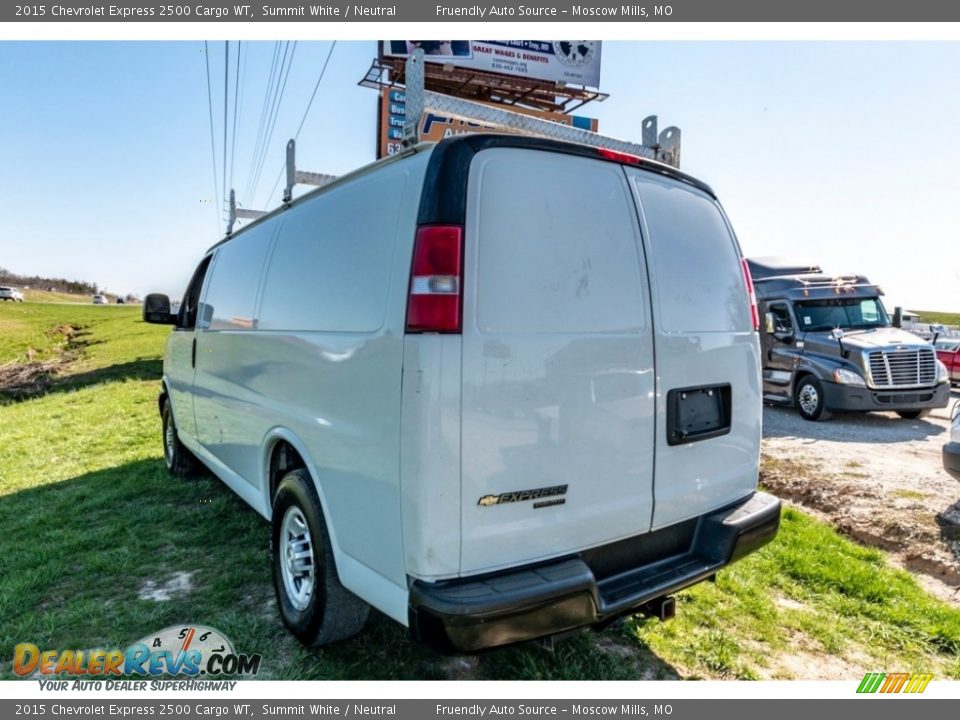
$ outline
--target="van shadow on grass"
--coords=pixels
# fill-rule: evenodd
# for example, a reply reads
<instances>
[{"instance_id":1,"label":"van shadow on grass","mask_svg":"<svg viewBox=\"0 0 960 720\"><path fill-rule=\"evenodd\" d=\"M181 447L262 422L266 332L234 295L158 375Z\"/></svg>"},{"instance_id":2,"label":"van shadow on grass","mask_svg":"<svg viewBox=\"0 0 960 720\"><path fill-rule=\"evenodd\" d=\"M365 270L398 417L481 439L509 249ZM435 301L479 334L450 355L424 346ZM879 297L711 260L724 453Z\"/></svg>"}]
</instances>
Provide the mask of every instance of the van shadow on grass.
<instances>
[{"instance_id":1,"label":"van shadow on grass","mask_svg":"<svg viewBox=\"0 0 960 720\"><path fill-rule=\"evenodd\" d=\"M201 624L218 629L231 639L238 652L262 654L261 679L647 679L680 677L676 670L623 630L615 627L598 634L587 630L549 650L531 643L462 658L441 657L411 640L406 629L375 611L360 636L325 648L304 649L283 627L277 612L271 580L268 524L215 478L202 476L186 480L169 477L159 459L145 459L0 496L0 527L4 528L0 559L0 648L28 641L46 649L123 648L167 626ZM0 677L12 678L12 653L0 658Z\"/></svg>"}]
</instances>

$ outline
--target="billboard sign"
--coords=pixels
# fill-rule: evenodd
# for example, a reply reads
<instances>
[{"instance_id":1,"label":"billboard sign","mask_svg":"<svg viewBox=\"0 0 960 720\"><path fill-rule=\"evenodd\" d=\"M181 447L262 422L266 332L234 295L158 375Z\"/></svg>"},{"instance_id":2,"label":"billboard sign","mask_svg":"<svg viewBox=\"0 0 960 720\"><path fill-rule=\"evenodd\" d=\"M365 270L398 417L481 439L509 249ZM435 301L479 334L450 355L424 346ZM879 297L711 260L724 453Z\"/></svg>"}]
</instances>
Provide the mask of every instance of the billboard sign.
<instances>
[{"instance_id":1,"label":"billboard sign","mask_svg":"<svg viewBox=\"0 0 960 720\"><path fill-rule=\"evenodd\" d=\"M406 115L405 94L403 88L384 88L381 95L378 152L378 158L401 152L403 127ZM498 127L476 122L471 122L427 112L421 120L420 137L422 142L437 142L450 136L480 132L498 132ZM534 110L520 107L508 107L498 104L491 104L498 107L595 132L599 129L597 119L554 112Z\"/></svg>"},{"instance_id":2,"label":"billboard sign","mask_svg":"<svg viewBox=\"0 0 960 720\"><path fill-rule=\"evenodd\" d=\"M415 49L423 49L428 62L552 82L561 82L597 88L600 81L601 41L534 41L530 40L510 41L442 41L392 40L383 42L383 57L405 58Z\"/></svg>"}]
</instances>

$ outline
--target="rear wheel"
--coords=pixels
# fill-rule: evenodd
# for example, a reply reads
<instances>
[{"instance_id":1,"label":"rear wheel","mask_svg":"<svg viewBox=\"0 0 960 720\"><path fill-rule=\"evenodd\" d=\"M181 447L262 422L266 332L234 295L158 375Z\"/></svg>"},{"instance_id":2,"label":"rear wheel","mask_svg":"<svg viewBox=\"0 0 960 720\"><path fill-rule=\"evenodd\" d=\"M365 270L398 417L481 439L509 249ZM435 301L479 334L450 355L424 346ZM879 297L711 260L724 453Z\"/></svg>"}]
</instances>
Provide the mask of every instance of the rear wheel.
<instances>
[{"instance_id":1,"label":"rear wheel","mask_svg":"<svg viewBox=\"0 0 960 720\"><path fill-rule=\"evenodd\" d=\"M195 474L197 467L197 461L194 455L183 445L179 439L170 404L169 399L165 399L162 404L161 413L163 437L164 461L168 472L178 477L185 477Z\"/></svg>"},{"instance_id":2,"label":"rear wheel","mask_svg":"<svg viewBox=\"0 0 960 720\"><path fill-rule=\"evenodd\" d=\"M905 410L897 411L897 414L904 419L917 419L927 417L930 413L930 409L920 409L918 410Z\"/></svg>"},{"instance_id":3,"label":"rear wheel","mask_svg":"<svg viewBox=\"0 0 960 720\"><path fill-rule=\"evenodd\" d=\"M815 421L824 421L830 419L831 413L825 408L825 395L821 384L817 378L809 375L802 378L797 384L795 392L795 402L799 413L804 420Z\"/></svg>"},{"instance_id":4,"label":"rear wheel","mask_svg":"<svg viewBox=\"0 0 960 720\"><path fill-rule=\"evenodd\" d=\"M337 573L326 526L310 475L305 469L291 471L281 480L273 502L272 533L273 578L281 618L290 631L304 644L310 646L324 645L351 637L362 630L369 613L369 605L343 587Z\"/></svg>"}]
</instances>

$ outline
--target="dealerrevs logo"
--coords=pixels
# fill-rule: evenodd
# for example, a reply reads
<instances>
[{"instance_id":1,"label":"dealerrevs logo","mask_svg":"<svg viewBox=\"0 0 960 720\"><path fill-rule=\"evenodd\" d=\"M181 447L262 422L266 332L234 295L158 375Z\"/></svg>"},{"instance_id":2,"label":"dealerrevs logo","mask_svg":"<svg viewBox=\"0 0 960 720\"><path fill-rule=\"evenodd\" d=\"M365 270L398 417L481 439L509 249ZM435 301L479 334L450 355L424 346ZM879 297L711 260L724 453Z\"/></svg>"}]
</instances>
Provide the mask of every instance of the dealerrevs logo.
<instances>
[{"instance_id":1,"label":"dealerrevs logo","mask_svg":"<svg viewBox=\"0 0 960 720\"><path fill-rule=\"evenodd\" d=\"M261 660L260 654L238 654L228 639L216 629L198 625L170 626L123 649L42 649L34 643L20 643L14 648L13 672L22 677L57 676L84 676L99 677L122 676L212 676L257 675Z\"/></svg>"}]
</instances>

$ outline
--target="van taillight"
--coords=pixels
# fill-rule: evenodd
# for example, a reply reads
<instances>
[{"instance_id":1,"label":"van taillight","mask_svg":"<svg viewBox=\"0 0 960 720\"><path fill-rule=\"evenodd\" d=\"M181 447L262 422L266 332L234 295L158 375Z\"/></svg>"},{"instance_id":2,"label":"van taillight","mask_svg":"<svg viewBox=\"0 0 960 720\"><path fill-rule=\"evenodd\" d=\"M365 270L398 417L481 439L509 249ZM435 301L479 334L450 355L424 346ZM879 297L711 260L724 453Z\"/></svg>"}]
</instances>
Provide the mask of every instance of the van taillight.
<instances>
[{"instance_id":1,"label":"van taillight","mask_svg":"<svg viewBox=\"0 0 960 720\"><path fill-rule=\"evenodd\" d=\"M460 226L438 225L418 227L415 240L408 301L406 331L411 332L461 332L461 300L463 276L462 267L463 245L463 230Z\"/></svg>"},{"instance_id":2,"label":"van taillight","mask_svg":"<svg viewBox=\"0 0 960 720\"><path fill-rule=\"evenodd\" d=\"M746 288L749 298L751 313L752 326L754 331L758 331L760 327L757 299L747 260L746 258L741 258L741 265Z\"/></svg>"}]
</instances>

